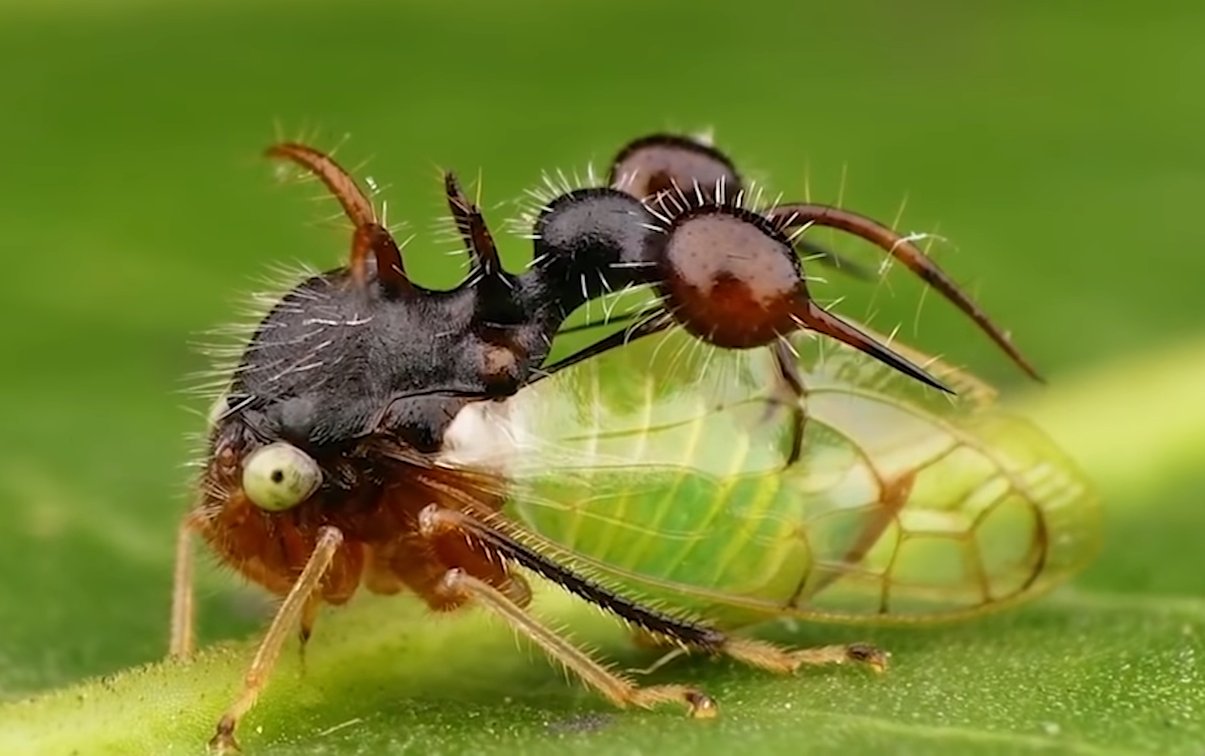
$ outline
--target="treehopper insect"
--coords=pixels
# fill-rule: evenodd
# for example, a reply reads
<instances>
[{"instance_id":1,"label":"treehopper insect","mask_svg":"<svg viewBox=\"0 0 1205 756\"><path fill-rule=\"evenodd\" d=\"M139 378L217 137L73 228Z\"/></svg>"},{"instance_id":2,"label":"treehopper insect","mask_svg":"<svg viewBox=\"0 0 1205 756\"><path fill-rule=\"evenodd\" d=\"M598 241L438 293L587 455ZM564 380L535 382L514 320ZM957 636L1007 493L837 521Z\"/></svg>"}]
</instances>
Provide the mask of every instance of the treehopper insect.
<instances>
[{"instance_id":1,"label":"treehopper insect","mask_svg":"<svg viewBox=\"0 0 1205 756\"><path fill-rule=\"evenodd\" d=\"M861 237L902 262L967 314L1027 372L1037 375L1002 331L907 237L847 209L795 203L760 209L746 208L742 180L723 153L690 140L664 135L635 141L616 158L607 186L570 190L550 200L533 220L534 260L522 274L504 271L486 221L449 172L444 179L450 214L475 265L463 284L449 291L429 291L407 278L399 247L356 182L326 154L298 142L274 145L268 155L299 165L325 183L354 226L348 265L304 280L277 301L244 347L213 413L197 502L181 522L170 653L185 657L192 651L192 538L199 535L226 564L283 599L237 696L216 727L211 746L235 750L235 729L263 689L286 638L297 630L308 640L322 604L343 604L362 588L380 595L411 591L437 612L475 605L490 610L620 707L678 703L696 717L714 716L719 705L702 690L686 684L638 685L564 639L529 613L528 574L546 579L618 616L658 643L721 655L784 674L810 664L860 662L882 670L887 655L863 643L791 650L736 631L767 618L894 620L974 614L1029 598L1065 579L1091 555L1099 532L1094 495L1073 464L1033 427L994 409L992 390L973 378L821 308L810 296L798 247L847 270L849 262L798 237L799 229L823 225ZM632 315L628 326L558 360L548 357L567 316L583 305L633 288L652 292L652 305Z\"/></svg>"}]
</instances>

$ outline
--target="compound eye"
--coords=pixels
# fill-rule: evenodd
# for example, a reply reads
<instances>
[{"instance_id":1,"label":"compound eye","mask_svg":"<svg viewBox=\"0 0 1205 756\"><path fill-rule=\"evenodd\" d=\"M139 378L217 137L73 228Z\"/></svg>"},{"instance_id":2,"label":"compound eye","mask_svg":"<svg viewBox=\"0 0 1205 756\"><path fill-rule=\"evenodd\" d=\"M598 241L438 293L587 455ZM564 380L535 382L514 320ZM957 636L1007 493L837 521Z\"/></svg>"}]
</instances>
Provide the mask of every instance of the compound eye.
<instances>
[{"instance_id":1,"label":"compound eye","mask_svg":"<svg viewBox=\"0 0 1205 756\"><path fill-rule=\"evenodd\" d=\"M677 217L657 252L661 276L658 286L668 309L689 332L722 348L751 348L766 345L779 336L800 328L793 316L801 300L807 297L800 265L789 241L759 216L737 208L710 206Z\"/></svg>"},{"instance_id":2,"label":"compound eye","mask_svg":"<svg viewBox=\"0 0 1205 756\"><path fill-rule=\"evenodd\" d=\"M700 195L707 201L714 201L719 193L733 198L741 191L741 180L730 160L722 153L712 147L684 137L671 135L655 135L634 141L621 150L612 163L609 180L611 186L643 200L671 191L682 194L690 203Z\"/></svg>"},{"instance_id":3,"label":"compound eye","mask_svg":"<svg viewBox=\"0 0 1205 756\"><path fill-rule=\"evenodd\" d=\"M320 485L323 478L321 469L314 459L296 447L285 442L275 442L257 449L245 459L243 464L242 485L244 492L257 507L269 511L283 511L296 506L309 498Z\"/></svg>"}]
</instances>

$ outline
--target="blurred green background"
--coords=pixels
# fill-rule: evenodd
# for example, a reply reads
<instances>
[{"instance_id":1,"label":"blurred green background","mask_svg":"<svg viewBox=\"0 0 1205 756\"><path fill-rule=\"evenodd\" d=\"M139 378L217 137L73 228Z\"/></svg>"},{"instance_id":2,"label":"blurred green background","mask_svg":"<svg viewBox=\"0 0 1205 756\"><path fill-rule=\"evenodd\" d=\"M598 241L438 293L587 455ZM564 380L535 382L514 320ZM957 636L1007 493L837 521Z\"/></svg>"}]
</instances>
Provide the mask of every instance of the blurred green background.
<instances>
[{"instance_id":1,"label":"blurred green background","mask_svg":"<svg viewBox=\"0 0 1205 756\"><path fill-rule=\"evenodd\" d=\"M484 178L483 200L496 229L543 170L601 166L624 141L654 130L714 128L720 146L786 196L835 201L890 222L908 197L900 227L948 237L933 253L1015 337L1052 380L1045 408L1075 433L1066 441L1102 483L1112 537L1100 561L1076 585L1091 595L1141 597L1182 607L1205 591L1199 552L1205 526L1205 364L1194 356L1205 352L1205 255L1196 226L1205 192L1204 4L1178 3L747 2L341 2L25 2L0 5L0 224L4 274L0 281L0 512L0 699L19 697L158 658L164 650L175 522L187 504L188 433L202 428L185 377L207 366L189 345L203 330L238 319L244 293L276 262L335 265L346 252L345 234L319 222L333 207L307 201L317 191L280 186L259 153L279 133L340 147L340 159L389 186L390 219L411 222L407 265L424 284L450 283L459 269L430 231L442 210L437 167ZM905 337L967 365L1008 389L1033 390L961 317L896 272L886 288L833 279L823 296L849 295L841 310L887 328L902 321ZM202 576L201 631L205 642L244 636L260 624L260 609L234 581L211 569ZM1192 603L1191 648L1200 652L1205 603ZM513 266L529 254L522 240L503 242Z\"/></svg>"}]
</instances>

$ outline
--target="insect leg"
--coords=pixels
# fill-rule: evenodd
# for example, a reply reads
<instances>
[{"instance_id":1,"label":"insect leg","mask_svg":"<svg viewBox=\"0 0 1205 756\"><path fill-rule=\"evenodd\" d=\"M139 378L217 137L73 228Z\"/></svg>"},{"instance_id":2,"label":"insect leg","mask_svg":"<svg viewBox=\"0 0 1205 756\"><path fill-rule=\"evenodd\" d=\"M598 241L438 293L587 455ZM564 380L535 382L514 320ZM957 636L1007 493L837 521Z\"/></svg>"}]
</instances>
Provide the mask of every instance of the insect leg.
<instances>
[{"instance_id":1,"label":"insect leg","mask_svg":"<svg viewBox=\"0 0 1205 756\"><path fill-rule=\"evenodd\" d=\"M676 645L671 641L637 627L633 629L631 638L633 643L639 648L654 651L659 651L663 654L651 664L643 668L628 670L629 674L640 675L648 675L652 674L674 660L689 653L687 647Z\"/></svg>"},{"instance_id":2,"label":"insect leg","mask_svg":"<svg viewBox=\"0 0 1205 756\"><path fill-rule=\"evenodd\" d=\"M298 579L286 596L267 631L245 676L242 691L218 722L215 734L209 744L212 749L224 753L239 750L234 733L241 718L250 710L259 694L265 686L283 645L291 629L302 617L312 597L343 541L343 534L335 527L325 526L320 530L317 543Z\"/></svg>"},{"instance_id":3,"label":"insect leg","mask_svg":"<svg viewBox=\"0 0 1205 756\"><path fill-rule=\"evenodd\" d=\"M887 654L876 647L863 643L835 645L798 649L788 649L760 639L729 637L721 648L723 653L741 662L777 673L788 674L795 672L802 666L812 666L852 662L865 664L877 672L884 672L887 666Z\"/></svg>"},{"instance_id":4,"label":"insect leg","mask_svg":"<svg viewBox=\"0 0 1205 756\"><path fill-rule=\"evenodd\" d=\"M420 512L420 531L430 534L455 530L481 543L502 557L526 567L601 608L626 620L658 640L665 640L717 654L725 654L745 663L779 673L790 673L805 665L853 662L865 663L879 672L886 668L887 655L879 649L863 643L803 649L785 649L766 641L732 636L708 625L663 614L617 594L559 564L533 548L534 543L555 553L557 547L541 538L497 517L489 517L488 523L468 513L431 505Z\"/></svg>"},{"instance_id":5,"label":"insect leg","mask_svg":"<svg viewBox=\"0 0 1205 756\"><path fill-rule=\"evenodd\" d=\"M886 671L888 655L875 647L862 643L795 649L784 648L762 640L729 636L720 646L720 652L746 664L782 674L791 674L803 666L816 666L852 662L865 664L877 672ZM633 637L637 645L666 652L648 668L633 671L637 674L649 674L686 652L681 646L674 646L665 639L638 629Z\"/></svg>"},{"instance_id":6,"label":"insect leg","mask_svg":"<svg viewBox=\"0 0 1205 756\"><path fill-rule=\"evenodd\" d=\"M675 642L714 652L720 652L727 636L710 626L662 613L619 595L587 577L578 574L537 550L531 544L536 543L554 554L557 548L534 534L519 530L512 522L504 524L500 518L480 519L471 514L432 504L420 511L419 528L424 537L431 538L443 533L456 532L476 541L500 557L520 565L559 585L566 590L647 631Z\"/></svg>"},{"instance_id":7,"label":"insect leg","mask_svg":"<svg viewBox=\"0 0 1205 756\"><path fill-rule=\"evenodd\" d=\"M527 581L520 575L512 572L508 577L508 582L500 589L507 598L521 608L526 608L530 605L532 598L532 593L531 588Z\"/></svg>"},{"instance_id":8,"label":"insect leg","mask_svg":"<svg viewBox=\"0 0 1205 756\"><path fill-rule=\"evenodd\" d=\"M314 627L322 602L320 593L312 592L303 607L299 622L299 650L300 662L303 669L305 668L306 650L309 641L312 636Z\"/></svg>"},{"instance_id":9,"label":"insect leg","mask_svg":"<svg viewBox=\"0 0 1205 756\"><path fill-rule=\"evenodd\" d=\"M449 597L473 601L487 608L503 619L516 631L534 642L553 659L560 662L608 699L621 707L631 705L646 708L662 703L683 702L688 705L690 716L708 718L717 715L716 703L697 688L681 685L663 685L640 687L628 678L613 671L538 621L499 590L459 569L452 569L446 573L438 588Z\"/></svg>"},{"instance_id":10,"label":"insect leg","mask_svg":"<svg viewBox=\"0 0 1205 756\"><path fill-rule=\"evenodd\" d=\"M189 513L182 519L178 529L173 584L170 626L169 656L175 658L187 658L191 656L195 645L194 634L194 618L195 614L193 572L194 557L193 552L193 536L201 523L199 514L195 511Z\"/></svg>"},{"instance_id":11,"label":"insect leg","mask_svg":"<svg viewBox=\"0 0 1205 756\"><path fill-rule=\"evenodd\" d=\"M807 390L799 371L797 363L787 342L780 338L774 342L771 350L778 372L778 380L774 391L769 400L772 404L767 413L767 420L773 411L775 405L784 407L791 413L792 425L791 447L783 468L791 468L801 457L802 444L807 418Z\"/></svg>"}]
</instances>

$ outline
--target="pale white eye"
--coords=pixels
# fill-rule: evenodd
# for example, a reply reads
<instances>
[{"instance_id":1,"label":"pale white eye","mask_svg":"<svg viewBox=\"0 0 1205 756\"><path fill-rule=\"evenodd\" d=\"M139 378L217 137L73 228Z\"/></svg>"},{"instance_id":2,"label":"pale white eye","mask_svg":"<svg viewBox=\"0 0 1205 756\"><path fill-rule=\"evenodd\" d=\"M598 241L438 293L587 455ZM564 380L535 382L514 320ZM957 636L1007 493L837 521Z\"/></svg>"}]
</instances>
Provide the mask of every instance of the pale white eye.
<instances>
[{"instance_id":1,"label":"pale white eye","mask_svg":"<svg viewBox=\"0 0 1205 756\"><path fill-rule=\"evenodd\" d=\"M285 442L275 442L255 450L244 460L242 482L244 492L257 507L271 511L281 511L294 507L309 498L322 482L322 471L313 458L294 446Z\"/></svg>"}]
</instances>

